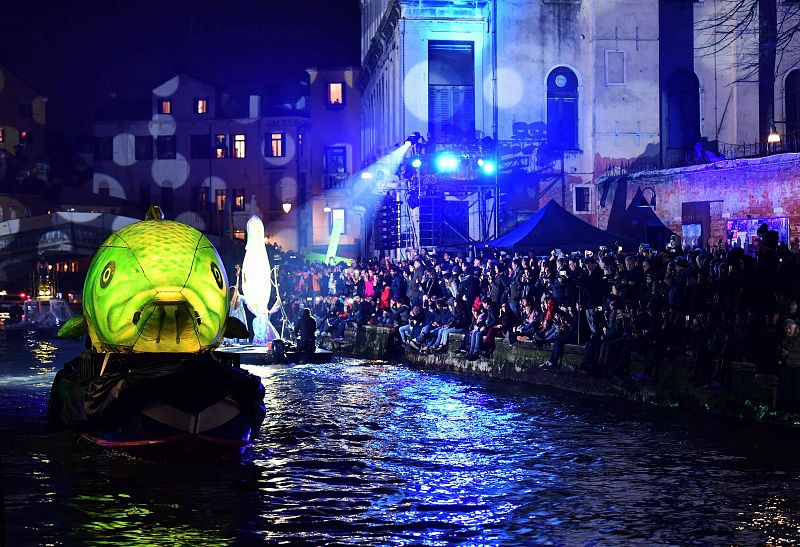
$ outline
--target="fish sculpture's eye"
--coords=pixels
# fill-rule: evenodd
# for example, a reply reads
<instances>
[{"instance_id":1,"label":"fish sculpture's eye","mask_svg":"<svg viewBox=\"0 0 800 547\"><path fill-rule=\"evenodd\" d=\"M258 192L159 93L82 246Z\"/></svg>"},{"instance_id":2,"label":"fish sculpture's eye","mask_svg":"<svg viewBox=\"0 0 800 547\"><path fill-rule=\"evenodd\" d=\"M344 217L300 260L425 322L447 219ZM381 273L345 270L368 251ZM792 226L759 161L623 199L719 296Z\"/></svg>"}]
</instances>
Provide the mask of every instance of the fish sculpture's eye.
<instances>
[{"instance_id":1,"label":"fish sculpture's eye","mask_svg":"<svg viewBox=\"0 0 800 547\"><path fill-rule=\"evenodd\" d=\"M215 281L219 289L223 289L223 282L222 275L216 263L212 262L211 265L211 271Z\"/></svg>"},{"instance_id":2,"label":"fish sculpture's eye","mask_svg":"<svg viewBox=\"0 0 800 547\"><path fill-rule=\"evenodd\" d=\"M106 264L101 274L100 283L101 288L106 288L109 284L114 275L115 269L115 264L112 260Z\"/></svg>"}]
</instances>

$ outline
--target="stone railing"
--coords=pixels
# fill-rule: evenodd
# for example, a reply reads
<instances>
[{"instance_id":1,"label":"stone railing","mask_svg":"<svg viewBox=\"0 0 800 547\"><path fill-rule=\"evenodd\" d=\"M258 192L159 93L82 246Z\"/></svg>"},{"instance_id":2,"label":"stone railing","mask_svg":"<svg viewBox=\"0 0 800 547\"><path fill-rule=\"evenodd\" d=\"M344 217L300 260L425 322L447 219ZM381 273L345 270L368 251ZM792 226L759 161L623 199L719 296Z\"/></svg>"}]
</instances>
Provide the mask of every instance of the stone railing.
<instances>
[{"instance_id":1,"label":"stone railing","mask_svg":"<svg viewBox=\"0 0 800 547\"><path fill-rule=\"evenodd\" d=\"M629 376L617 378L601 378L590 376L578 367L583 360L583 346L571 345L566 346L561 366L555 369L541 370L538 365L550 357L550 350L538 349L528 342L510 345L501 339L496 339L496 348L490 358L484 357L471 361L455 351L462 341L462 335L451 335L448 351L443 353L389 352L389 340L392 329L372 326L360 326L346 329L344 338L339 340L322 337L319 344L340 354L369 359L401 361L411 366L461 374L508 380L520 381L594 395L607 396L693 410L703 410L723 415L771 422L800 427L800 415L797 411L800 401L800 369L779 381L778 375L757 373L754 363L733 362L724 388L718 391L710 391L703 386L698 386L692 376L696 363L694 357L680 356L662 359L657 381L645 383L635 382L632 377L645 369L647 362L640 356L632 354ZM780 400L782 410L776 410Z\"/></svg>"}]
</instances>

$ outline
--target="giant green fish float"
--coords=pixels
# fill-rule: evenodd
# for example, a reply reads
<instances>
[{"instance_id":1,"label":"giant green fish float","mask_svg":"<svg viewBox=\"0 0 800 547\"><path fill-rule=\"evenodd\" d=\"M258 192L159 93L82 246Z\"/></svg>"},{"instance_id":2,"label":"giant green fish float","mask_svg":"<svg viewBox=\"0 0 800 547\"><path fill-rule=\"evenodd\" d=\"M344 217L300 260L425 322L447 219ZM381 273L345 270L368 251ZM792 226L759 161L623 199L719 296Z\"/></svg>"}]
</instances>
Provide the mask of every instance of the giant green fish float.
<instances>
[{"instance_id":1,"label":"giant green fish float","mask_svg":"<svg viewBox=\"0 0 800 547\"><path fill-rule=\"evenodd\" d=\"M92 346L99 352L165 353L178 352L192 353L214 348L219 345L227 327L229 337L248 338L244 326L238 319L228 316L229 305L228 282L224 267L216 250L207 237L193 227L179 222L163 220L158 209L153 208L144 221L132 224L111 235L99 248L89 268L84 285L83 300L84 313L68 321L59 332L59 336L79 337L88 331Z\"/></svg>"},{"instance_id":2,"label":"giant green fish float","mask_svg":"<svg viewBox=\"0 0 800 547\"><path fill-rule=\"evenodd\" d=\"M134 223L110 235L96 253L85 277L82 314L67 321L58 333L60 337L77 338L87 335L87 350L64 366L57 374L51 394L50 415L55 422L73 428L99 446L144 451L191 450L196 453L239 452L250 443L264 418L263 389L260 379L240 369L235 354L214 352L224 338L248 338L247 328L238 319L228 316L230 301L227 276L219 254L206 236L189 225L164 219L160 209L152 205L144 221Z\"/></svg>"}]
</instances>

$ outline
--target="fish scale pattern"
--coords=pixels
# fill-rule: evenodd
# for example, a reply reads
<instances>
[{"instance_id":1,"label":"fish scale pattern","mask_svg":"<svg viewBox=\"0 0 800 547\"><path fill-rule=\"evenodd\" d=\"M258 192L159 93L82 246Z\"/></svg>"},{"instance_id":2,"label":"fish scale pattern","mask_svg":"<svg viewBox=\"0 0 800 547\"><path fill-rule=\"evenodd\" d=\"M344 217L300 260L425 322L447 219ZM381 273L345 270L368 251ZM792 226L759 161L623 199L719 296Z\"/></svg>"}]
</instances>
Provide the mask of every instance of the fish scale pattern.
<instances>
[{"instance_id":1,"label":"fish scale pattern","mask_svg":"<svg viewBox=\"0 0 800 547\"><path fill-rule=\"evenodd\" d=\"M117 233L123 238L136 257L140 264L147 264L145 275L156 285L182 285L189 275L197 245L204 236L195 229L184 224L172 221L144 221L129 226ZM169 248L169 252L164 251Z\"/></svg>"}]
</instances>

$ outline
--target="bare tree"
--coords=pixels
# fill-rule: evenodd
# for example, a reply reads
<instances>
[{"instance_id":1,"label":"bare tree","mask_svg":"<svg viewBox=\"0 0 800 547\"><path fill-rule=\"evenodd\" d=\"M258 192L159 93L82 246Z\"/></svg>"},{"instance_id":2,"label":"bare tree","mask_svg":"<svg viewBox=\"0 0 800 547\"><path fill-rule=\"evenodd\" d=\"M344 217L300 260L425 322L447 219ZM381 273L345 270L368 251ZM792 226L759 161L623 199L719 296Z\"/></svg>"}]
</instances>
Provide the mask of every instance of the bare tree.
<instances>
[{"instance_id":1,"label":"bare tree","mask_svg":"<svg viewBox=\"0 0 800 547\"><path fill-rule=\"evenodd\" d=\"M776 78L796 68L800 62L800 47L794 37L800 35L800 4L773 0L714 0L714 14L697 22L696 29L708 38L705 42L697 45L696 49L702 54L714 55L731 47L736 53L735 66L740 74L734 82L757 82L759 90L759 132L763 140L769 134L774 118L774 89Z\"/></svg>"}]
</instances>

